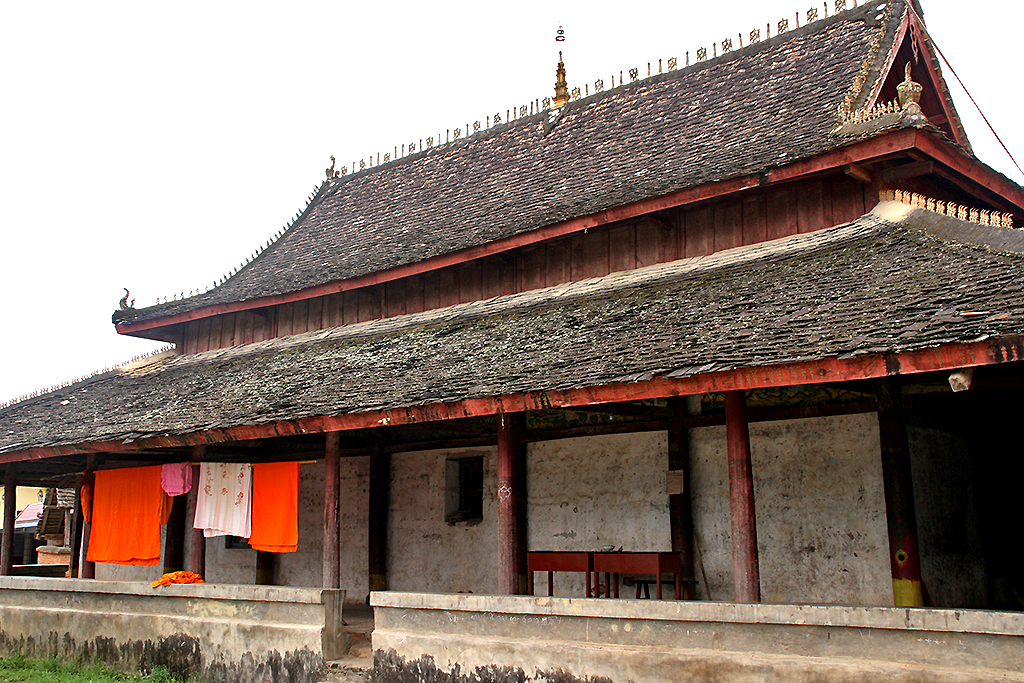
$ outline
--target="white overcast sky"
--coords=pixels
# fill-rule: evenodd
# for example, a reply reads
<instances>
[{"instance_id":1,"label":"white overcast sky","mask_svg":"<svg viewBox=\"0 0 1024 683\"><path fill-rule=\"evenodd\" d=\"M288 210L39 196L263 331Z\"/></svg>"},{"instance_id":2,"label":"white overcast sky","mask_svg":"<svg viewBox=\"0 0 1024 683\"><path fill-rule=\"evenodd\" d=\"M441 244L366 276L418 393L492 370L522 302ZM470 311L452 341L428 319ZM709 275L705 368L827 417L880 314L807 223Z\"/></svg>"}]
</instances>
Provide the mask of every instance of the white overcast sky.
<instances>
[{"instance_id":1,"label":"white overcast sky","mask_svg":"<svg viewBox=\"0 0 1024 683\"><path fill-rule=\"evenodd\" d=\"M210 285L272 235L300 209L334 154L342 164L453 128L552 94L559 23L569 38L562 45L571 87L616 74L685 53L749 30L807 10L811 0L613 3L547 1L450 3L294 2L85 2L0 0L0 296L4 305L0 338L0 402L120 362L159 344L116 335L109 318L126 286L140 307L166 295ZM981 2L922 0L929 31L1017 159L1024 165L1018 54L1021 5L1004 0ZM948 71L944 72L979 158L1019 182L1024 182Z\"/></svg>"}]
</instances>

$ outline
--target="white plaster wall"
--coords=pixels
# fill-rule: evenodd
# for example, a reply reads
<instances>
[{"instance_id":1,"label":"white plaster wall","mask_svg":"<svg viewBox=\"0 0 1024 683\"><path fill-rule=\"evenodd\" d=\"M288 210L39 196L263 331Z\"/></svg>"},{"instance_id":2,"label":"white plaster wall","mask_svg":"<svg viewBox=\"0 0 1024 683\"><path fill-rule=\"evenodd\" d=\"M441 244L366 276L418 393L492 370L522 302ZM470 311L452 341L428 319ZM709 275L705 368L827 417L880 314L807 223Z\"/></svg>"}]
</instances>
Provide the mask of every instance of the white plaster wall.
<instances>
[{"instance_id":1,"label":"white plaster wall","mask_svg":"<svg viewBox=\"0 0 1024 683\"><path fill-rule=\"evenodd\" d=\"M391 517L389 525L389 588L402 591L495 593L497 586L496 496L495 448L449 451L438 450L392 455L391 502ZM448 457L463 457L472 455L484 455L484 501L482 522L473 526L449 525L445 522L445 464Z\"/></svg>"},{"instance_id":2,"label":"white plaster wall","mask_svg":"<svg viewBox=\"0 0 1024 683\"><path fill-rule=\"evenodd\" d=\"M781 603L834 603L860 605L892 605L892 598L877 419L872 413L752 424L750 428L762 601ZM691 430L692 500L696 533L713 600L731 600L733 595L730 515L725 427L712 427ZM698 586L698 594L706 600L709 596L704 586Z\"/></svg>"},{"instance_id":3,"label":"white plaster wall","mask_svg":"<svg viewBox=\"0 0 1024 683\"><path fill-rule=\"evenodd\" d=\"M627 551L671 551L671 544L665 476L667 465L667 438L664 431L630 434L608 435L534 443L528 449L528 550L597 550L606 545L620 546ZM554 594L560 596L580 596L584 594L584 576L570 573L556 573ZM546 576L539 572L535 577L536 593L543 594L547 590Z\"/></svg>"}]
</instances>

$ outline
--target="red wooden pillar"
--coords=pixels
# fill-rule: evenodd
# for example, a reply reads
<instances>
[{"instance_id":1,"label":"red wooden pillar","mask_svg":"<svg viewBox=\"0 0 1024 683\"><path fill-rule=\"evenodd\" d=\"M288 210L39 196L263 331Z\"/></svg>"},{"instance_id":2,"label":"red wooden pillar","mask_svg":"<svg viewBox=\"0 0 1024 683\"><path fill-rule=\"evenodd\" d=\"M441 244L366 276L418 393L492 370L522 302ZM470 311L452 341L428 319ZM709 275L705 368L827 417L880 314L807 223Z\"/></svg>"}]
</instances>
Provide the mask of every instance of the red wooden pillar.
<instances>
[{"instance_id":1,"label":"red wooden pillar","mask_svg":"<svg viewBox=\"0 0 1024 683\"><path fill-rule=\"evenodd\" d=\"M201 465L193 464L192 468L193 476L193 486L188 495L189 504L188 508L192 513L192 521L188 520L186 514L186 525L189 548L189 571L196 574L206 577L206 541L204 530L194 528L194 517L199 495L203 494L199 487ZM197 445L192 447L191 459L193 463L200 463L205 460L206 452L206 445Z\"/></svg>"},{"instance_id":2,"label":"red wooden pillar","mask_svg":"<svg viewBox=\"0 0 1024 683\"><path fill-rule=\"evenodd\" d=\"M497 443L498 529L499 560L498 593L507 595L524 594L527 590L526 554L525 473L525 449L521 439L524 415L520 413L510 414L501 413Z\"/></svg>"},{"instance_id":3,"label":"red wooden pillar","mask_svg":"<svg viewBox=\"0 0 1024 683\"><path fill-rule=\"evenodd\" d=\"M900 388L894 381L884 380L877 385L879 431L882 466L894 601L894 606L924 606L924 601L921 579L916 517L914 502L908 438Z\"/></svg>"},{"instance_id":4,"label":"red wooden pillar","mask_svg":"<svg viewBox=\"0 0 1024 683\"><path fill-rule=\"evenodd\" d=\"M340 589L340 553L339 544L340 526L339 503L340 432L328 432L326 436L324 481L325 479L324 504L323 572L323 588L328 589Z\"/></svg>"},{"instance_id":5,"label":"red wooden pillar","mask_svg":"<svg viewBox=\"0 0 1024 683\"><path fill-rule=\"evenodd\" d=\"M15 519L17 515L16 506L16 478L14 468L9 466L5 469L4 488L4 505L3 532L0 541L0 575L8 576L13 574L14 533Z\"/></svg>"},{"instance_id":6,"label":"red wooden pillar","mask_svg":"<svg viewBox=\"0 0 1024 683\"><path fill-rule=\"evenodd\" d=\"M378 431L370 457L369 468L368 513L368 574L370 591L383 591L388 589L388 528L390 505L391 455L384 450L385 442L384 435Z\"/></svg>"},{"instance_id":7,"label":"red wooden pillar","mask_svg":"<svg viewBox=\"0 0 1024 683\"><path fill-rule=\"evenodd\" d=\"M760 603L759 569L750 443L744 390L725 392L728 462L732 525L734 596L736 602Z\"/></svg>"},{"instance_id":8,"label":"red wooden pillar","mask_svg":"<svg viewBox=\"0 0 1024 683\"><path fill-rule=\"evenodd\" d=\"M95 563L87 559L91 532L91 524L93 504L95 497L95 478L94 473L97 467L98 461L96 455L87 455L85 473L83 479L88 483L90 494L88 502L83 501L83 517L91 521L83 525L80 568L80 574L82 579L95 579ZM84 509L87 504L88 510Z\"/></svg>"},{"instance_id":9,"label":"red wooden pillar","mask_svg":"<svg viewBox=\"0 0 1024 683\"><path fill-rule=\"evenodd\" d=\"M690 487L690 467L688 429L685 424L686 410L686 398L669 398L669 407L673 413L668 430L668 469L682 474L682 493L669 494L670 532L673 552L679 552L685 584L682 595L677 595L677 599L692 599L696 596L693 588L694 572L694 544Z\"/></svg>"}]
</instances>

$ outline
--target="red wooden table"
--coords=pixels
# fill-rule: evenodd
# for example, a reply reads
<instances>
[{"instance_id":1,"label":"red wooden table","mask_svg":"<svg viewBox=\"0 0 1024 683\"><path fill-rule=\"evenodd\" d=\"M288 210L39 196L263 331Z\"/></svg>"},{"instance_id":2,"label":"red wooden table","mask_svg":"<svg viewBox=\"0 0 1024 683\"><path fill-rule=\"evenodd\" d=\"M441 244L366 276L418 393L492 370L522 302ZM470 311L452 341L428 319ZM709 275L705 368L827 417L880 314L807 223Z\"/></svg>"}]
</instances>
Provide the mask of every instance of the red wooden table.
<instances>
[{"instance_id":1,"label":"red wooden table","mask_svg":"<svg viewBox=\"0 0 1024 683\"><path fill-rule=\"evenodd\" d=\"M662 573L670 573L674 575L676 600L681 599L681 582L682 568L679 552L600 552L592 554L592 567L595 574L606 573L606 590L613 590L615 599L619 597L618 573L655 574L658 600L662 599ZM595 586L597 597L601 597L599 586ZM610 581L610 575L614 575L614 582Z\"/></svg>"},{"instance_id":2,"label":"red wooden table","mask_svg":"<svg viewBox=\"0 0 1024 683\"><path fill-rule=\"evenodd\" d=\"M594 570L593 563L594 554L589 552L559 551L529 551L528 555L529 593L534 594L534 571L546 571L548 575L548 596L553 595L553 572L558 571L565 571L584 572L586 576L586 597L591 597L591 574Z\"/></svg>"}]
</instances>

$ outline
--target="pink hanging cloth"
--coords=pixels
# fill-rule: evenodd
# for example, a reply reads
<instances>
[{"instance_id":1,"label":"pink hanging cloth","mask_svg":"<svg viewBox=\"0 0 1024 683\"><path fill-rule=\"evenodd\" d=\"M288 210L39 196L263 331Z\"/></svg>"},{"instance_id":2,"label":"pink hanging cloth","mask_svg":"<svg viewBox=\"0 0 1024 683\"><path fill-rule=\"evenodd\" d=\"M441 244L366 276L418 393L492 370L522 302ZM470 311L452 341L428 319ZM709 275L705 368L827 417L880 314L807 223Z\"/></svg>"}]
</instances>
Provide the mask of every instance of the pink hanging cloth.
<instances>
[{"instance_id":1,"label":"pink hanging cloth","mask_svg":"<svg viewBox=\"0 0 1024 683\"><path fill-rule=\"evenodd\" d=\"M192 466L190 462L163 464L161 470L161 485L165 493L171 496L176 496L188 493L192 487Z\"/></svg>"}]
</instances>

